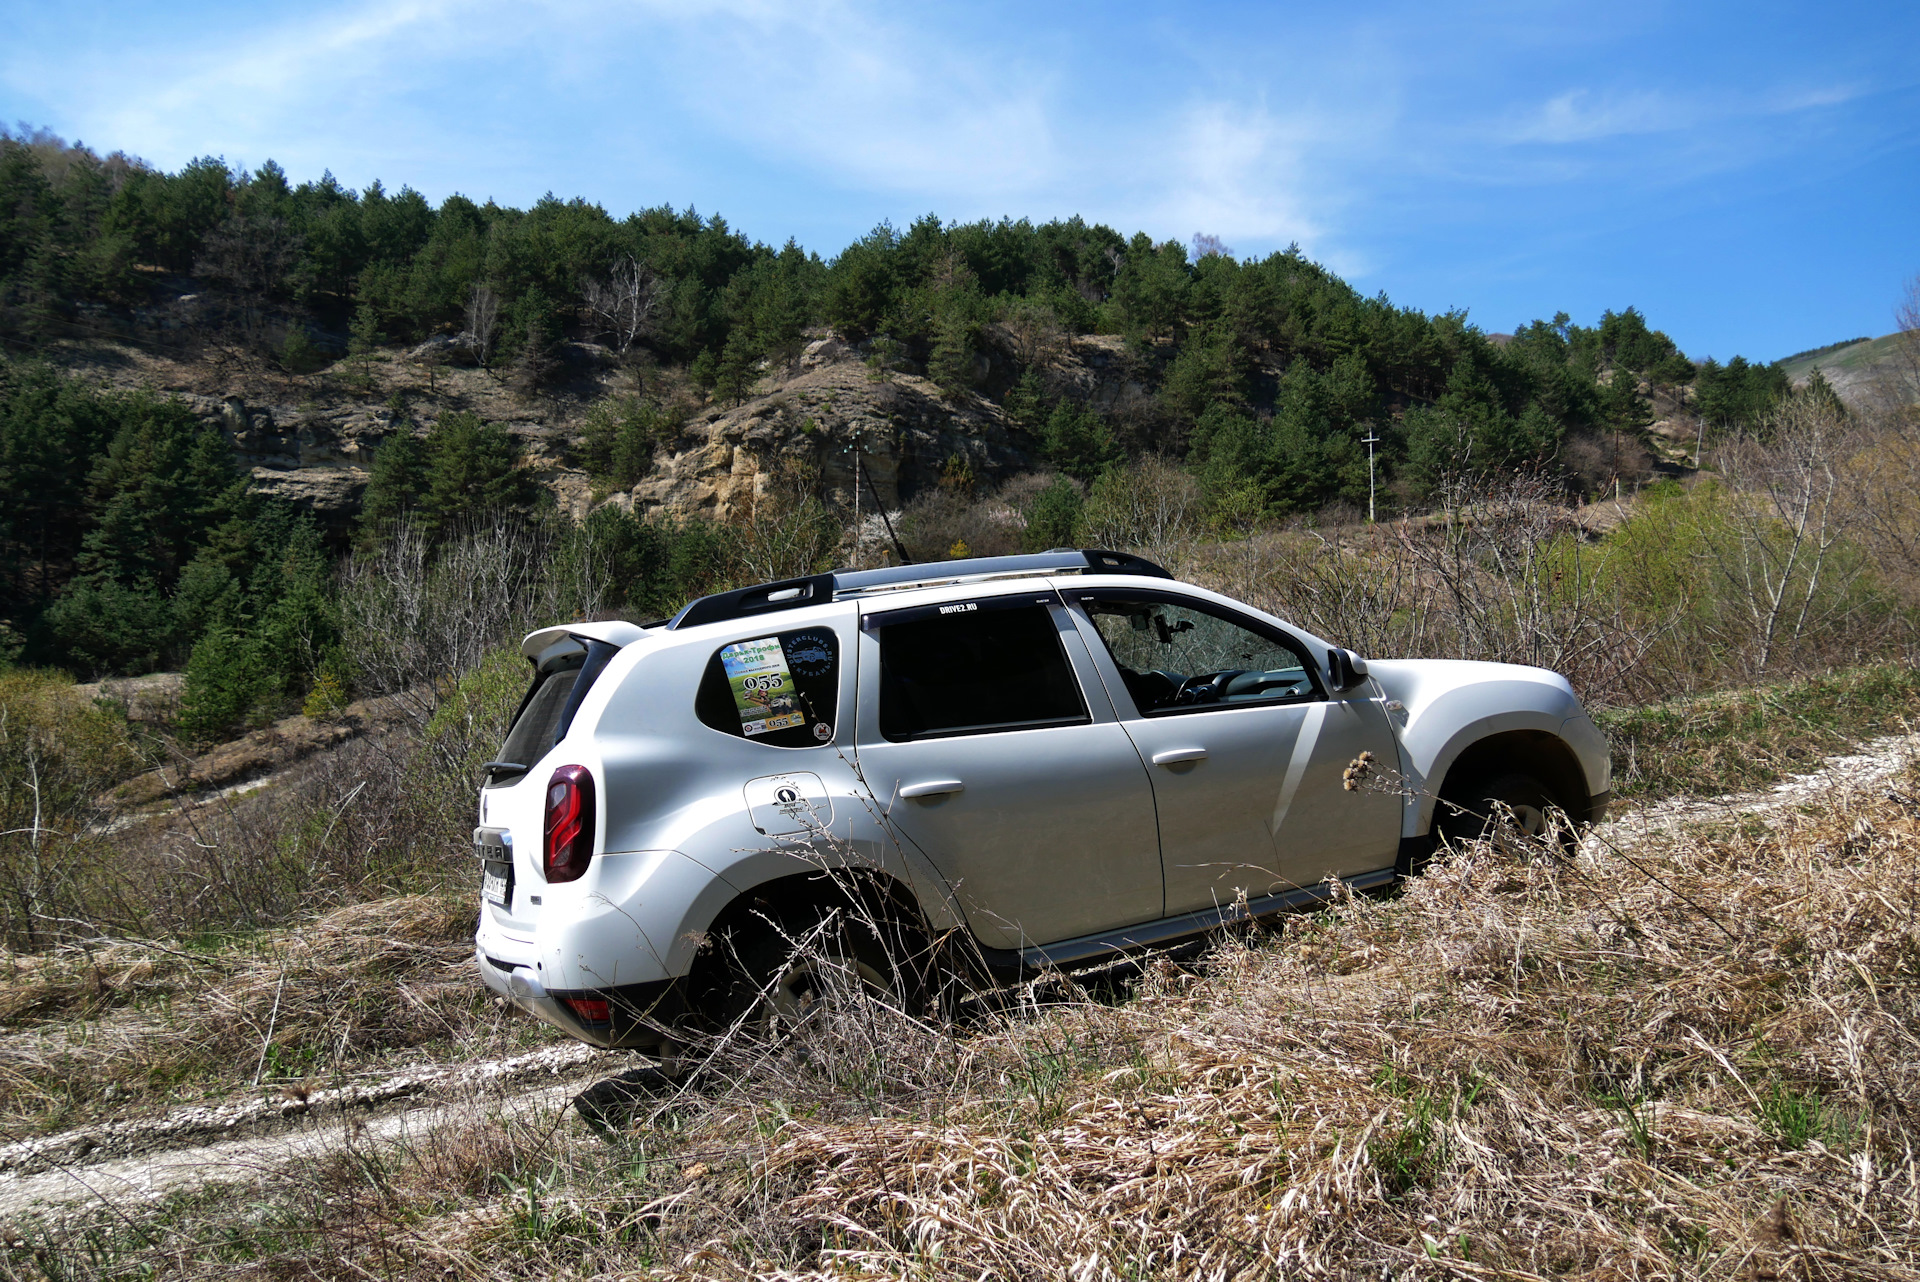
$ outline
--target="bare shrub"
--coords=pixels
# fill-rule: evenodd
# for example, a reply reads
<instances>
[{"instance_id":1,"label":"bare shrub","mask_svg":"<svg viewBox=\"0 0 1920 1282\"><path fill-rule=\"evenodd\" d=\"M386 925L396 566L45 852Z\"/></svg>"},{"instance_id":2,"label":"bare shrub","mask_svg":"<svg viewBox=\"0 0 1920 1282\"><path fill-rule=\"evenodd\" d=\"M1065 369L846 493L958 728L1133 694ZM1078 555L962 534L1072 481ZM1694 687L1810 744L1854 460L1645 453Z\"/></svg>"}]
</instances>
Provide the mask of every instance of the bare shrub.
<instances>
[{"instance_id":1,"label":"bare shrub","mask_svg":"<svg viewBox=\"0 0 1920 1282\"><path fill-rule=\"evenodd\" d=\"M742 526L742 538L735 556L738 571L748 582L768 582L819 573L829 561L844 532L839 520L817 494L817 475L811 467L788 461L765 478L764 487L756 491Z\"/></svg>"},{"instance_id":2,"label":"bare shrub","mask_svg":"<svg viewBox=\"0 0 1920 1282\"><path fill-rule=\"evenodd\" d=\"M553 556L558 536L551 525L503 512L476 519L436 545L419 521L401 518L387 543L351 558L341 570L341 618L347 650L354 656L359 684L368 692L394 697L422 727L434 716L461 676L476 669L489 653L518 634L568 615L591 618L599 609L606 567L588 543L585 555L562 563Z\"/></svg>"},{"instance_id":3,"label":"bare shrub","mask_svg":"<svg viewBox=\"0 0 1920 1282\"><path fill-rule=\"evenodd\" d=\"M88 701L64 677L32 671L0 673L0 945L32 951L67 935L68 919L82 914L107 875L100 843L91 830L103 815L95 798L139 767L139 760L128 738L126 721Z\"/></svg>"},{"instance_id":4,"label":"bare shrub","mask_svg":"<svg viewBox=\"0 0 1920 1282\"><path fill-rule=\"evenodd\" d=\"M1181 577L1193 554L1193 545L1203 529L1202 495L1198 484L1188 471L1158 456L1146 456L1123 468L1111 469L1093 484L1082 517L1081 529L1090 546L1135 550Z\"/></svg>"},{"instance_id":5,"label":"bare shrub","mask_svg":"<svg viewBox=\"0 0 1920 1282\"><path fill-rule=\"evenodd\" d=\"M1010 305L999 325L1012 355L1022 369L1052 370L1060 365L1070 351L1072 335L1051 306L1031 299L1022 299Z\"/></svg>"},{"instance_id":6,"label":"bare shrub","mask_svg":"<svg viewBox=\"0 0 1920 1282\"><path fill-rule=\"evenodd\" d=\"M489 285L474 283L465 308L466 331L465 338L476 362L484 368L491 360L499 329L500 297Z\"/></svg>"},{"instance_id":7,"label":"bare shrub","mask_svg":"<svg viewBox=\"0 0 1920 1282\"><path fill-rule=\"evenodd\" d=\"M1611 497L1623 487L1630 492L1652 477L1654 458L1644 443L1636 437L1625 432L1607 431L1595 433L1580 432L1569 435L1561 444L1557 459L1585 493L1600 497Z\"/></svg>"},{"instance_id":8,"label":"bare shrub","mask_svg":"<svg viewBox=\"0 0 1920 1282\"><path fill-rule=\"evenodd\" d=\"M1781 399L1761 433L1737 436L1718 447L1715 465L1730 487L1717 522L1703 527L1706 564L1727 607L1718 643L1737 656L1742 675L1758 678L1833 656L1834 652L1869 648L1886 619L1869 589L1871 566L1852 540L1855 506L1845 499L1846 461L1857 452L1857 429L1836 400L1800 391ZM1884 532L1891 522L1876 522Z\"/></svg>"},{"instance_id":9,"label":"bare shrub","mask_svg":"<svg viewBox=\"0 0 1920 1282\"><path fill-rule=\"evenodd\" d=\"M971 556L1007 555L1019 552L1027 521L1018 506L999 493L977 498L960 487L936 486L922 491L900 512L896 531L916 563L946 560L958 555Z\"/></svg>"},{"instance_id":10,"label":"bare shrub","mask_svg":"<svg viewBox=\"0 0 1920 1282\"><path fill-rule=\"evenodd\" d=\"M1672 624L1671 612L1629 611L1606 575L1606 550L1587 544L1552 483L1535 474L1499 478L1458 478L1443 488L1444 507L1432 517L1406 518L1387 526L1349 528L1344 534L1308 531L1248 538L1215 546L1196 562L1194 574L1232 594L1365 654L1395 657L1459 657L1551 667L1567 676L1587 700L1603 703L1627 697L1642 678L1641 663Z\"/></svg>"}]
</instances>

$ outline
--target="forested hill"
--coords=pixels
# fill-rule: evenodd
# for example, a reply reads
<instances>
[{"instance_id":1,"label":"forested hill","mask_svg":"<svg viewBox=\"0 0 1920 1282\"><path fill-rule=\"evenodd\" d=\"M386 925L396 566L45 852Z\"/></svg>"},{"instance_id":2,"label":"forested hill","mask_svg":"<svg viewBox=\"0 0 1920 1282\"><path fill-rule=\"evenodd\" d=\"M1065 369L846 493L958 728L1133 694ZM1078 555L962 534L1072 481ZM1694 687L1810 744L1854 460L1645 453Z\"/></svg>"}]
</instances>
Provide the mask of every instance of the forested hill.
<instances>
[{"instance_id":1,"label":"forested hill","mask_svg":"<svg viewBox=\"0 0 1920 1282\"><path fill-rule=\"evenodd\" d=\"M1656 422L1677 440L1758 418L1786 383L1771 365L1694 363L1630 306L1583 326L1562 315L1489 336L1458 313L1430 316L1360 293L1295 250L1242 261L1203 236L1189 246L1072 219L884 225L833 255L748 241L719 217L660 206L617 218L593 203L547 197L524 211L452 196L435 207L412 188L347 190L329 176L296 184L273 162L247 173L206 157L171 173L32 133L0 137L0 336L10 355L0 374L0 652L100 672L177 662L207 635L252 635L297 600L324 597L326 568L352 530L319 531L251 484L235 460L256 428L245 405L213 414L225 378L273 388L282 403L359 419L351 469L368 489L357 536L366 547L405 509L444 516L473 500L532 505L519 418L546 424L545 462L589 475L596 501L639 489L714 440L681 430L783 390L810 342L840 351L893 399L864 405L853 430L912 426L940 457L887 472L886 500L909 504L939 476L971 493L1037 471L1015 506L1046 495L1056 535L1072 505L1045 472L1082 492L1135 457L1160 455L1189 473L1210 509L1255 521L1368 497L1367 436L1378 439L1380 498L1388 511L1420 506L1445 475L1529 466L1559 473L1571 491L1596 488L1657 461ZM103 391L60 372L104 345L200 366L210 397L196 406L160 395ZM836 433L853 421L826 411L861 394L850 375L788 417L791 433ZM797 468L785 479L836 514L850 495ZM404 352L406 385L382 375ZM699 584L686 575L656 595Z\"/></svg>"}]
</instances>

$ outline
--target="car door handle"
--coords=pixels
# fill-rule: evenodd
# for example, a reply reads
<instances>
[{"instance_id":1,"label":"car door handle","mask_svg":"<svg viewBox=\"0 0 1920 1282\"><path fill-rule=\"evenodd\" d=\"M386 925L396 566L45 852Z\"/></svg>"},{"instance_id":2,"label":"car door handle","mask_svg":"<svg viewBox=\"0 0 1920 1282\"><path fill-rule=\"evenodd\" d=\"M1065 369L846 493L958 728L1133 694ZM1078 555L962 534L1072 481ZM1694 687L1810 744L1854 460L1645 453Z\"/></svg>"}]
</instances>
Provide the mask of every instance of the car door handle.
<instances>
[{"instance_id":1,"label":"car door handle","mask_svg":"<svg viewBox=\"0 0 1920 1282\"><path fill-rule=\"evenodd\" d=\"M902 798L913 799L964 792L965 786L962 781L954 779L922 781L921 782L902 786L899 790L899 794Z\"/></svg>"},{"instance_id":2,"label":"car door handle","mask_svg":"<svg viewBox=\"0 0 1920 1282\"><path fill-rule=\"evenodd\" d=\"M1166 766L1203 760L1208 757L1208 750L1203 747L1191 747L1193 748L1170 749L1154 753L1151 759L1154 764Z\"/></svg>"}]
</instances>

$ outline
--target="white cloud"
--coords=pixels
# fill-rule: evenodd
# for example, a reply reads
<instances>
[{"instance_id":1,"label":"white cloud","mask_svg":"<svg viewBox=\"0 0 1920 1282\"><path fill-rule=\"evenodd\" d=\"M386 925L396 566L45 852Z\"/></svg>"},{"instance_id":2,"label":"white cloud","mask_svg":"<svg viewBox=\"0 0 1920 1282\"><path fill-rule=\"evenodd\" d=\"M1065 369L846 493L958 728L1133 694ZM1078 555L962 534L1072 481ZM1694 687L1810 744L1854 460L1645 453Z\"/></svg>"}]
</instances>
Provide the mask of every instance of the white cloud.
<instances>
[{"instance_id":1,"label":"white cloud","mask_svg":"<svg viewBox=\"0 0 1920 1282\"><path fill-rule=\"evenodd\" d=\"M1699 114L1692 105L1676 101L1665 95L1645 92L1615 95L1595 95L1586 89L1567 91L1547 100L1510 132L1511 142L1571 143L1588 142L1614 137L1677 131L1692 126Z\"/></svg>"}]
</instances>

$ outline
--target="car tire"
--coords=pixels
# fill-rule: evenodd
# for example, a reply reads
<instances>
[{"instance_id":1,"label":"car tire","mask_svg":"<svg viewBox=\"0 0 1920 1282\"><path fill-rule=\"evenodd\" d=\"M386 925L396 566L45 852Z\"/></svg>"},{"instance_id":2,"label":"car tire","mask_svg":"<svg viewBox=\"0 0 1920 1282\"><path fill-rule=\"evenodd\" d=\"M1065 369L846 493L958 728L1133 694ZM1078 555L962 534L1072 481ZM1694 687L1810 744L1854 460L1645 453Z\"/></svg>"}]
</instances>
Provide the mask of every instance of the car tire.
<instances>
[{"instance_id":1,"label":"car tire","mask_svg":"<svg viewBox=\"0 0 1920 1282\"><path fill-rule=\"evenodd\" d=\"M1437 842L1456 846L1491 835L1497 836L1502 830L1497 822L1504 812L1510 813L1521 838L1544 839L1554 831L1553 812L1563 808L1547 785L1525 772L1509 772L1489 779L1458 796L1442 798L1433 827ZM1556 839L1563 853L1572 853L1572 830L1563 818Z\"/></svg>"},{"instance_id":2,"label":"car tire","mask_svg":"<svg viewBox=\"0 0 1920 1282\"><path fill-rule=\"evenodd\" d=\"M717 957L710 1000L703 1004L719 1029L742 1027L759 1036L775 1036L804 1026L824 1001L857 988L882 1001L899 1007L910 994L900 991L909 985L868 924L849 922L839 914L778 926L763 922L744 934L736 934Z\"/></svg>"}]
</instances>

